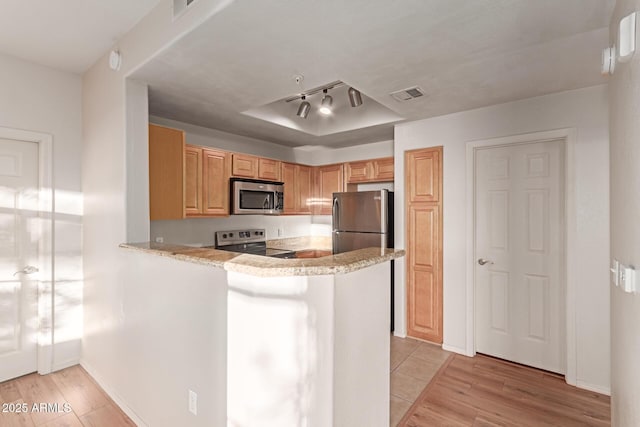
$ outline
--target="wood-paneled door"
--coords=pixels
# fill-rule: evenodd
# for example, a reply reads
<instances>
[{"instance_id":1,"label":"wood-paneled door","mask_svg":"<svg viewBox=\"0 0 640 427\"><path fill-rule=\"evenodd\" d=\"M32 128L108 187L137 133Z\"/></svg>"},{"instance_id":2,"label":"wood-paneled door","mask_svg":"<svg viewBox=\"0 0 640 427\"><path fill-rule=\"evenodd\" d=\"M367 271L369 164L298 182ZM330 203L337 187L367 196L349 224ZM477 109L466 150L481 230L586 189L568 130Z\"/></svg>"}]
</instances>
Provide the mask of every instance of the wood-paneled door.
<instances>
[{"instance_id":1,"label":"wood-paneled door","mask_svg":"<svg viewBox=\"0 0 640 427\"><path fill-rule=\"evenodd\" d=\"M407 236L406 240L407 286L407 334L412 337L442 344L443 332L443 274L442 265L443 261L442 212L442 147L433 147L405 152L405 187Z\"/></svg>"},{"instance_id":2,"label":"wood-paneled door","mask_svg":"<svg viewBox=\"0 0 640 427\"><path fill-rule=\"evenodd\" d=\"M565 373L564 341L564 237L564 146L562 140L547 141L477 149L475 155L475 271L476 351L554 372Z\"/></svg>"}]
</instances>

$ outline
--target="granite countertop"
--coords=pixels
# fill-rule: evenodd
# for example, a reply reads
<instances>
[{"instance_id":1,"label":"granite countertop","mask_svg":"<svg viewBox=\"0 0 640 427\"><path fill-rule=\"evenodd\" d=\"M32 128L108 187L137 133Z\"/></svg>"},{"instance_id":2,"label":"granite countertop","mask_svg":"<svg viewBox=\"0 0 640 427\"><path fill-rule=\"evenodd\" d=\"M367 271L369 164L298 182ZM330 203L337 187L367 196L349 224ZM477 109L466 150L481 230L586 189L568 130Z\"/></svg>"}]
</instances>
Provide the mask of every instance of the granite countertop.
<instances>
[{"instance_id":1,"label":"granite countertop","mask_svg":"<svg viewBox=\"0 0 640 427\"><path fill-rule=\"evenodd\" d=\"M297 276L329 275L349 273L366 267L404 256L405 250L373 248L361 249L349 252L317 258L283 259L231 252L205 248L199 248L177 245L145 242L143 243L126 243L119 246L123 248L205 265L209 265L231 271L264 277ZM298 247L289 247L285 249L302 250L314 249L326 250L326 245L318 244L316 248L308 247L313 238L295 238L310 240L301 241ZM283 246L269 246L273 247L286 248Z\"/></svg>"}]
</instances>

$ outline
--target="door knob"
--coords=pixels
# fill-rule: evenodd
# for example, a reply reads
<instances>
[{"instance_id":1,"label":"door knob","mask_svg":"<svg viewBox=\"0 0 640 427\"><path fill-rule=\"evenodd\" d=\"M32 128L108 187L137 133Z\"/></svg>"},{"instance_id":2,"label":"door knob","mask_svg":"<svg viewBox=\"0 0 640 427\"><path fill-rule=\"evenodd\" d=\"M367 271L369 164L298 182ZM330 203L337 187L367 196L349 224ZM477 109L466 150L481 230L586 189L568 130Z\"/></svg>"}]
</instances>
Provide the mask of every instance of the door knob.
<instances>
[{"instance_id":1,"label":"door knob","mask_svg":"<svg viewBox=\"0 0 640 427\"><path fill-rule=\"evenodd\" d=\"M15 276L18 274L31 274L39 271L40 270L36 267L32 266L27 266L22 269L22 270L14 272L13 276Z\"/></svg>"},{"instance_id":2,"label":"door knob","mask_svg":"<svg viewBox=\"0 0 640 427\"><path fill-rule=\"evenodd\" d=\"M491 264L493 264L493 262L489 260L487 260L483 258L479 258L477 261L480 266L484 265L488 263Z\"/></svg>"}]
</instances>

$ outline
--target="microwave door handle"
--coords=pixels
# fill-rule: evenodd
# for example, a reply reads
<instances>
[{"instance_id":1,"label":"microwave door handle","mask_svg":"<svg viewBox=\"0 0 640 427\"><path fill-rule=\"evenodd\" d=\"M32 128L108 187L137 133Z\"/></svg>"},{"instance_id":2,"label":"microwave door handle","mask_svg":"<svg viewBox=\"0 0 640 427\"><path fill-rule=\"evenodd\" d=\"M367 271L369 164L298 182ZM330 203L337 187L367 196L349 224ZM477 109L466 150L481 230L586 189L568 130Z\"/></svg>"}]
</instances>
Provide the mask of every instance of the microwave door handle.
<instances>
[{"instance_id":1,"label":"microwave door handle","mask_svg":"<svg viewBox=\"0 0 640 427\"><path fill-rule=\"evenodd\" d=\"M264 201L263 204L263 212L269 209L269 198L270 197L266 196Z\"/></svg>"}]
</instances>

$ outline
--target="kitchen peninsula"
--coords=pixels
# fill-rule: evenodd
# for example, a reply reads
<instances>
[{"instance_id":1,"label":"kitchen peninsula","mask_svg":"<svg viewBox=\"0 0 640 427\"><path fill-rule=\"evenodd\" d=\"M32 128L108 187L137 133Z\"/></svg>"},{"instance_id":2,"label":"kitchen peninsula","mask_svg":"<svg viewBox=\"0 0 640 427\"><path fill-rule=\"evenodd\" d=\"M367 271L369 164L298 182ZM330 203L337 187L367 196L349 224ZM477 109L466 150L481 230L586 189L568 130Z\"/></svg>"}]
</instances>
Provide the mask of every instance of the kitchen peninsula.
<instances>
[{"instance_id":1,"label":"kitchen peninsula","mask_svg":"<svg viewBox=\"0 0 640 427\"><path fill-rule=\"evenodd\" d=\"M212 327L207 333L226 332L225 336L215 338L216 343L226 344L226 404L220 401L217 406L226 407L226 424L274 426L292 425L329 426L356 425L389 426L389 323L389 291L390 261L405 254L402 250L370 248L316 258L290 259L273 258L201 248L151 243L120 245L131 252L124 255L145 259L163 257L176 268L183 269L186 263L199 264L217 271L215 281L209 286L226 288L226 297L212 302L211 309L226 313L226 330ZM307 247L303 249L327 249Z\"/></svg>"}]
</instances>

